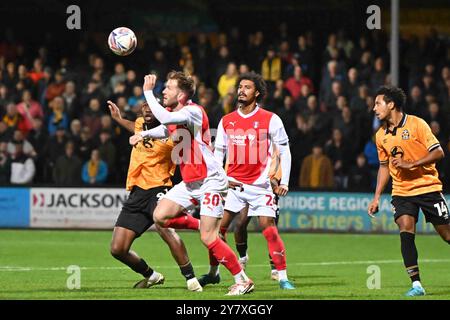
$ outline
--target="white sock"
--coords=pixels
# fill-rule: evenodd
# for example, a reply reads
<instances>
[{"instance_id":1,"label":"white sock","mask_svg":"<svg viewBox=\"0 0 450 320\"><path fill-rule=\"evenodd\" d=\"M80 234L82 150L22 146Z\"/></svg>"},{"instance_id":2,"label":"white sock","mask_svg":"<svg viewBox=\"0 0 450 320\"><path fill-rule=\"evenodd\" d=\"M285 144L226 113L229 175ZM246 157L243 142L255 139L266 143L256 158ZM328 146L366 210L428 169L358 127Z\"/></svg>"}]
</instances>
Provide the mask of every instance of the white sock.
<instances>
[{"instance_id":1,"label":"white sock","mask_svg":"<svg viewBox=\"0 0 450 320\"><path fill-rule=\"evenodd\" d=\"M248 277L243 270L242 271L235 275L234 276L235 283L241 283L249 281L249 279Z\"/></svg>"},{"instance_id":2,"label":"white sock","mask_svg":"<svg viewBox=\"0 0 450 320\"><path fill-rule=\"evenodd\" d=\"M279 281L283 280L287 280L288 279L287 277L287 273L286 269L284 270L278 270L278 275Z\"/></svg>"},{"instance_id":3,"label":"white sock","mask_svg":"<svg viewBox=\"0 0 450 320\"><path fill-rule=\"evenodd\" d=\"M412 286L415 287L422 287L421 283L419 282L421 281L413 281Z\"/></svg>"},{"instance_id":4,"label":"white sock","mask_svg":"<svg viewBox=\"0 0 450 320\"><path fill-rule=\"evenodd\" d=\"M211 264L209 268L209 273L210 275L215 276L219 274L219 265L215 266L211 266Z\"/></svg>"},{"instance_id":5,"label":"white sock","mask_svg":"<svg viewBox=\"0 0 450 320\"><path fill-rule=\"evenodd\" d=\"M157 280L158 276L158 273L155 271L154 270L152 274L149 278L149 280L153 281Z\"/></svg>"}]
</instances>

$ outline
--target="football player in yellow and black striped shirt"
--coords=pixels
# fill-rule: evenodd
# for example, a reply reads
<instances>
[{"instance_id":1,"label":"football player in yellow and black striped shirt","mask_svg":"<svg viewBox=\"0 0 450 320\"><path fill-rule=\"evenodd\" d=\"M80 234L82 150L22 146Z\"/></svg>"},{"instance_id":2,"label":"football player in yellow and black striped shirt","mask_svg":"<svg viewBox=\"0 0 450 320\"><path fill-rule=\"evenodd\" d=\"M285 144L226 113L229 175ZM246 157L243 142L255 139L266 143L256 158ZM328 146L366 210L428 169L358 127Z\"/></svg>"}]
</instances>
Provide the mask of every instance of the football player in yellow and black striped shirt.
<instances>
[{"instance_id":1,"label":"football player in yellow and black striped shirt","mask_svg":"<svg viewBox=\"0 0 450 320\"><path fill-rule=\"evenodd\" d=\"M425 121L418 117L406 114L403 109L406 99L405 94L402 89L394 87L381 87L376 94L375 105L373 109L378 119L384 122L383 126L376 132L376 142L380 164L377 180L377 185L374 198L368 208L368 214L372 217L378 210L378 205L380 197L391 176L393 181L392 200L394 219L400 230L401 250L406 270L412 281L412 287L405 295L410 296L424 295L425 291L420 282L417 250L415 244L415 231L420 208L424 214L426 221L431 223L444 241L450 244L450 231L448 206L442 194L442 184L438 177L435 163L444 157L444 153L438 141Z\"/></svg>"},{"instance_id":2,"label":"football player in yellow and black striped shirt","mask_svg":"<svg viewBox=\"0 0 450 320\"><path fill-rule=\"evenodd\" d=\"M124 204L115 226L111 246L111 254L117 259L127 265L136 272L141 274L145 277L134 286L138 288L147 288L164 282L164 276L150 268L145 261L134 252L130 250L132 242L154 224L153 213L158 201L172 186L171 178L175 170L175 165L171 159L171 154L174 144L170 139L160 140L145 139L132 148L126 185L126 189L130 192L128 199ZM183 241L173 229L161 228L156 225L156 229L167 244L180 268L181 272L186 279L188 289L192 291L203 291L196 278ZM160 124L153 116L147 103L142 104L142 115L133 122L122 118L118 107L110 100L108 103L112 118L129 131L135 133L155 127ZM191 216L185 216L189 219L198 226L199 221Z\"/></svg>"}]
</instances>

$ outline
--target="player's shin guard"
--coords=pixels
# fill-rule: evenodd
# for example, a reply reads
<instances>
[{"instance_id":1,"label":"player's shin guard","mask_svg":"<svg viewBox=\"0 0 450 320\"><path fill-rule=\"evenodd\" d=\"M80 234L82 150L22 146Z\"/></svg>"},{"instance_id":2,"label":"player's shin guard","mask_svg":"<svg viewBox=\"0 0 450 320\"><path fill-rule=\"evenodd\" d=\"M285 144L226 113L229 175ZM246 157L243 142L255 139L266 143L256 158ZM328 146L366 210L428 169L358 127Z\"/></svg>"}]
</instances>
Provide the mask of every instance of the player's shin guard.
<instances>
[{"instance_id":1,"label":"player's shin guard","mask_svg":"<svg viewBox=\"0 0 450 320\"><path fill-rule=\"evenodd\" d=\"M278 271L286 269L286 265L285 248L284 244L279 235L276 227L272 226L267 228L262 232L267 241L268 245L269 253L272 258L273 262L275 266Z\"/></svg>"},{"instance_id":2,"label":"player's shin guard","mask_svg":"<svg viewBox=\"0 0 450 320\"><path fill-rule=\"evenodd\" d=\"M217 261L224 265L231 273L233 276L241 272L242 269L240 265L236 256L229 246L222 240L222 239L218 238L207 247L211 255L215 257Z\"/></svg>"},{"instance_id":3,"label":"player's shin guard","mask_svg":"<svg viewBox=\"0 0 450 320\"><path fill-rule=\"evenodd\" d=\"M404 262L405 267L408 274L412 282L416 281L420 281L418 262L418 255L415 243L415 234L407 232L400 232L401 244L401 251Z\"/></svg>"},{"instance_id":4,"label":"player's shin guard","mask_svg":"<svg viewBox=\"0 0 450 320\"><path fill-rule=\"evenodd\" d=\"M167 220L163 227L167 228L182 229L199 230L199 228L200 220L195 218L188 214L184 213L182 213L182 214L174 218Z\"/></svg>"}]
</instances>

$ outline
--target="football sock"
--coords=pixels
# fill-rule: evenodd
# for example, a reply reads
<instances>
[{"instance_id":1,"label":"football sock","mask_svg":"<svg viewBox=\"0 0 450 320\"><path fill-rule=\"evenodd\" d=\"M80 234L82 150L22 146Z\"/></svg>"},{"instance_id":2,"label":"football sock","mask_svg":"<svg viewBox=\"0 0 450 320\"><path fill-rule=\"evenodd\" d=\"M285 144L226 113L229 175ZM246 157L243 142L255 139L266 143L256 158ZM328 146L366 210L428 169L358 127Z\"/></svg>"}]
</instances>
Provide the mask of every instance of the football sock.
<instances>
[{"instance_id":1,"label":"football sock","mask_svg":"<svg viewBox=\"0 0 450 320\"><path fill-rule=\"evenodd\" d=\"M236 243L236 248L239 254L239 258L240 256L241 258L247 255L247 250L248 248L247 243Z\"/></svg>"},{"instance_id":2,"label":"football sock","mask_svg":"<svg viewBox=\"0 0 450 320\"><path fill-rule=\"evenodd\" d=\"M283 280L287 280L287 271L285 270L279 270L278 273L279 281Z\"/></svg>"},{"instance_id":3,"label":"football sock","mask_svg":"<svg viewBox=\"0 0 450 320\"><path fill-rule=\"evenodd\" d=\"M415 243L415 234L407 232L400 232L401 244L401 251L403 258L404 263L407 272L412 282L416 281L420 281L419 269L418 264L418 254Z\"/></svg>"},{"instance_id":4,"label":"football sock","mask_svg":"<svg viewBox=\"0 0 450 320\"><path fill-rule=\"evenodd\" d=\"M219 262L218 264L217 259L214 260L217 262L217 265L210 265L208 274L212 276L216 276L220 273L219 270Z\"/></svg>"},{"instance_id":5,"label":"football sock","mask_svg":"<svg viewBox=\"0 0 450 320\"><path fill-rule=\"evenodd\" d=\"M192 216L185 213L182 213L182 214L174 218L167 220L165 224L164 225L165 228L186 229L195 230L199 230L200 220L193 217Z\"/></svg>"},{"instance_id":6,"label":"football sock","mask_svg":"<svg viewBox=\"0 0 450 320\"><path fill-rule=\"evenodd\" d=\"M143 275L146 278L150 277L153 274L154 270L148 266L144 259L140 259L140 261L136 264L131 265L131 264L128 265L132 270Z\"/></svg>"},{"instance_id":7,"label":"football sock","mask_svg":"<svg viewBox=\"0 0 450 320\"><path fill-rule=\"evenodd\" d=\"M219 263L210 250L209 253L210 269L209 274L213 275L217 275L219 272L219 268L218 270ZM227 228L221 227L220 228L220 235L222 240L226 242L226 238Z\"/></svg>"},{"instance_id":8,"label":"football sock","mask_svg":"<svg viewBox=\"0 0 450 320\"><path fill-rule=\"evenodd\" d=\"M217 260L222 264L234 275L235 275L242 271L242 269L235 254L231 249L224 241L218 238L213 242L207 246L208 249Z\"/></svg>"},{"instance_id":9,"label":"football sock","mask_svg":"<svg viewBox=\"0 0 450 320\"><path fill-rule=\"evenodd\" d=\"M285 270L286 268L285 246L278 233L276 226L272 226L267 228L262 232L267 241L268 245L269 253L271 256L274 264L277 270Z\"/></svg>"},{"instance_id":10,"label":"football sock","mask_svg":"<svg viewBox=\"0 0 450 320\"><path fill-rule=\"evenodd\" d=\"M249 281L249 279L248 277L243 270L235 275L234 276L235 283L241 283Z\"/></svg>"},{"instance_id":11,"label":"football sock","mask_svg":"<svg viewBox=\"0 0 450 320\"><path fill-rule=\"evenodd\" d=\"M195 274L191 262L189 262L184 265L180 266L180 270L182 274L186 279L187 280L189 280L195 277Z\"/></svg>"}]
</instances>

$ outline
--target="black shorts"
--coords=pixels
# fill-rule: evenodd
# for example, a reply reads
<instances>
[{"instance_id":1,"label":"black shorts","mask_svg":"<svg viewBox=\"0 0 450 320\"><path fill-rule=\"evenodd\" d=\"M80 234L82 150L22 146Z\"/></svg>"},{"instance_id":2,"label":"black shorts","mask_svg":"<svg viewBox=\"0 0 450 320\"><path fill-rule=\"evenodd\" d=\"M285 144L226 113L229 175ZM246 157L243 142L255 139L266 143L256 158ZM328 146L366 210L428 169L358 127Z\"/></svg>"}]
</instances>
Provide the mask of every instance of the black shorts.
<instances>
[{"instance_id":1,"label":"black shorts","mask_svg":"<svg viewBox=\"0 0 450 320\"><path fill-rule=\"evenodd\" d=\"M449 224L449 210L446 201L441 192L433 192L415 196L393 196L391 203L393 207L394 215L394 219L396 220L403 215L409 215L414 217L417 223L419 210L421 209L425 216L426 222L430 222L434 225L444 225Z\"/></svg>"},{"instance_id":2,"label":"black shorts","mask_svg":"<svg viewBox=\"0 0 450 320\"><path fill-rule=\"evenodd\" d=\"M122 209L115 225L117 227L122 227L134 231L138 237L154 224L153 216L153 212L161 196L167 193L170 187L157 187L146 190L142 189L137 186L134 186L131 191L128 198L123 205Z\"/></svg>"}]
</instances>

